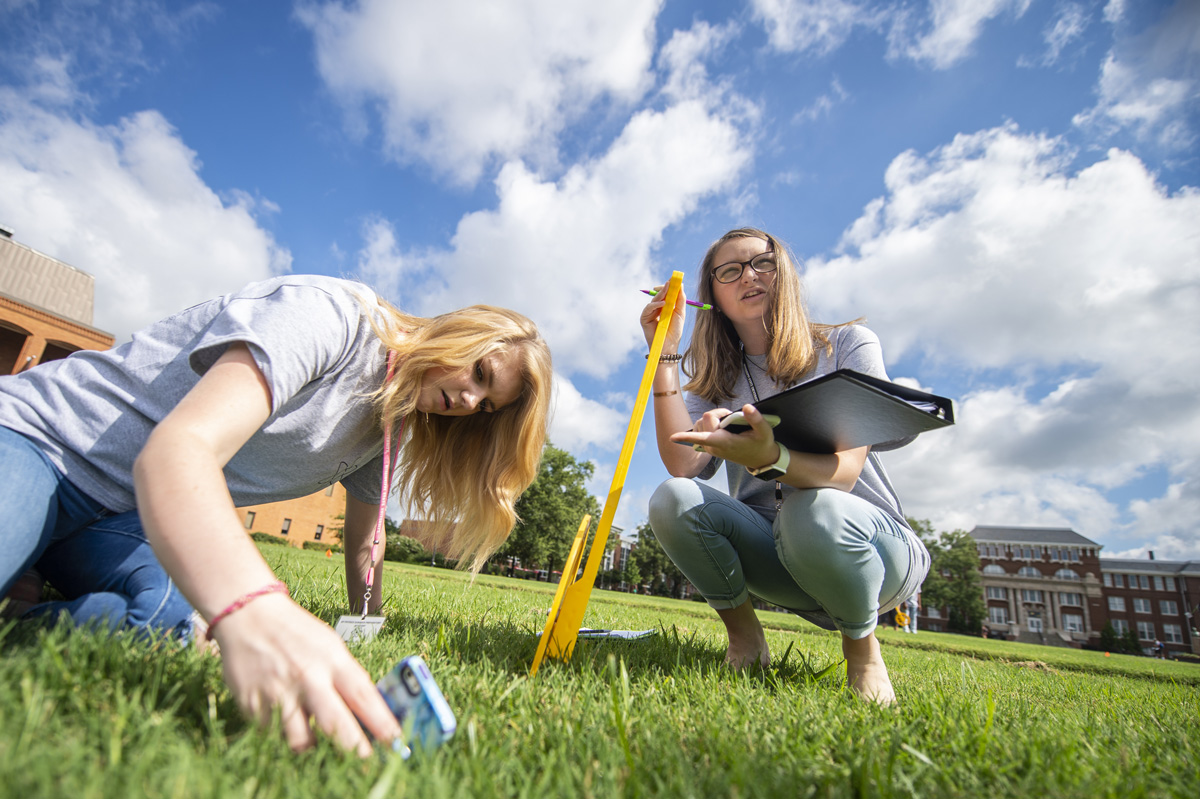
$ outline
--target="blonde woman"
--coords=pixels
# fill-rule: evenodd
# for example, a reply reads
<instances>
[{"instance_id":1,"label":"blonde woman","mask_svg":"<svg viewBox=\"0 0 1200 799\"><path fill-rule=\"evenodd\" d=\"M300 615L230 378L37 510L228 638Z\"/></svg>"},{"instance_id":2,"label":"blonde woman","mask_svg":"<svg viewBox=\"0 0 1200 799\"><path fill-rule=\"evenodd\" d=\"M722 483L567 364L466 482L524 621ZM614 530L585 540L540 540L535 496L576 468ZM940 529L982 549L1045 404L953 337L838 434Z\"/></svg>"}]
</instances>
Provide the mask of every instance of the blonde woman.
<instances>
[{"instance_id":1,"label":"blonde woman","mask_svg":"<svg viewBox=\"0 0 1200 799\"><path fill-rule=\"evenodd\" d=\"M325 277L289 276L252 284L241 291L192 307L135 334L129 343L108 352L85 352L0 380L0 504L7 516L0 532L0 586L5 592L25 570L34 567L68 598L31 611L70 614L75 621L209 637L219 644L227 682L245 713L265 721L278 709L288 741L297 750L313 744L314 726L364 755L371 751L361 725L380 741L397 736L399 728L367 675L332 629L292 602L242 528L234 508L308 495L339 481L348 489L344 538L350 606L361 610L385 475L384 430L398 449L398 481L414 512L453 532L450 554L477 569L512 530L515 500L536 476L547 420L552 370L548 349L531 321L511 311L479 305L430 319L402 314L359 283ZM366 610L376 611L382 598L376 589Z\"/></svg>"},{"instance_id":2,"label":"blonde woman","mask_svg":"<svg viewBox=\"0 0 1200 799\"><path fill-rule=\"evenodd\" d=\"M679 300L652 388L659 455L674 478L661 485L650 501L649 522L666 552L718 613L729 637L726 662L736 668L769 664L770 653L750 595L789 609L823 627L841 631L849 685L862 697L887 705L896 698L874 632L879 611L893 608L915 593L929 567L928 551L906 523L900 503L875 452L908 442L823 454L790 451L774 440L772 429L749 403L843 367L886 379L879 341L872 332L857 324L834 326L813 323L808 318L799 277L784 243L763 231L747 228L728 232L709 248L699 270L698 298L717 310L697 313L690 348L680 356L684 302ZM739 435L718 429L718 421L732 409L742 410L753 428ZM664 303L658 299L646 305L640 319L649 343ZM690 478L711 478L723 460L728 474L728 495ZM691 380L681 387L679 361Z\"/></svg>"}]
</instances>

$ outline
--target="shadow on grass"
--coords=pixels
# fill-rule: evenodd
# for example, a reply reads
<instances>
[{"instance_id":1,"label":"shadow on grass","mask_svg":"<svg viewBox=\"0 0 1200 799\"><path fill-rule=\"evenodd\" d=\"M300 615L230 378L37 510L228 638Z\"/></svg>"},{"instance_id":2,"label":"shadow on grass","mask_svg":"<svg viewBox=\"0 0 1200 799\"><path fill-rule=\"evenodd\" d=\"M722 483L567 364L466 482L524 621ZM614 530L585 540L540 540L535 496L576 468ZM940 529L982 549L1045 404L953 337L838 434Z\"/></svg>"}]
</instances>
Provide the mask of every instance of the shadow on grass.
<instances>
[{"instance_id":1,"label":"shadow on grass","mask_svg":"<svg viewBox=\"0 0 1200 799\"><path fill-rule=\"evenodd\" d=\"M435 653L466 663L485 663L497 670L516 676L527 676L537 649L542 629L507 622L463 621L460 617L415 613L392 609L380 635L380 639L401 638L425 645ZM659 627L656 635L636 640L602 639L578 639L571 658L566 664L548 659L544 667L566 669L575 675L593 674L601 679L608 668L608 656L615 656L624 662L631 679L646 678L656 680L684 672L705 675L737 676L723 662L724 648L699 638L697 632L681 633L677 626ZM768 669L750 669L743 676L760 682L767 688L776 689L785 684L813 685L823 681L840 686L840 659L826 660L806 658L792 642Z\"/></svg>"}]
</instances>

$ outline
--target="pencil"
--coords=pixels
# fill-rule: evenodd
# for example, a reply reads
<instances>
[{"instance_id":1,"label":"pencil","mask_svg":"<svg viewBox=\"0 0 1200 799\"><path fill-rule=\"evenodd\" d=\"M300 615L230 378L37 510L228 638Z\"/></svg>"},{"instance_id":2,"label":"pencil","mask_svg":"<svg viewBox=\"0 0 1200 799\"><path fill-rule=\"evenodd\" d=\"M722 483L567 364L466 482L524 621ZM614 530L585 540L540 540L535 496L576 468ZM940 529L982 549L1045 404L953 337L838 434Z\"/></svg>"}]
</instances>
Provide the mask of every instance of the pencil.
<instances>
[{"instance_id":1,"label":"pencil","mask_svg":"<svg viewBox=\"0 0 1200 799\"><path fill-rule=\"evenodd\" d=\"M686 304L697 308L701 310L712 310L713 306L710 304L702 303L690 300L686 300ZM653 290L647 290L643 289L640 291L650 296L656 296L657 292Z\"/></svg>"}]
</instances>

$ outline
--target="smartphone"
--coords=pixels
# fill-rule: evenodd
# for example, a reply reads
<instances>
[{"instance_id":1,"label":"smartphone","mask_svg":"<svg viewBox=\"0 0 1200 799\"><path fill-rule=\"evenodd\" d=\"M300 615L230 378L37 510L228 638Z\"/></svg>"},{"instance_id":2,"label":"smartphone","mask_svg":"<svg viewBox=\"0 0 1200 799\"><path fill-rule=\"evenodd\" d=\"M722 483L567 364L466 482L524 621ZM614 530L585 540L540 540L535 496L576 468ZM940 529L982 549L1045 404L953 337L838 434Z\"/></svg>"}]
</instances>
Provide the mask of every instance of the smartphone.
<instances>
[{"instance_id":1,"label":"smartphone","mask_svg":"<svg viewBox=\"0 0 1200 799\"><path fill-rule=\"evenodd\" d=\"M433 749L448 740L456 731L456 718L425 662L420 656L413 655L403 659L377 683L377 687L403 730L402 737L393 742L393 750L399 752L404 759L408 759L413 748Z\"/></svg>"},{"instance_id":2,"label":"smartphone","mask_svg":"<svg viewBox=\"0 0 1200 799\"><path fill-rule=\"evenodd\" d=\"M718 428L727 430L734 433L740 433L750 429L750 426L741 411L737 411L724 416L719 423ZM781 421L781 417L771 414L763 414L764 421L773 428L779 425Z\"/></svg>"}]
</instances>

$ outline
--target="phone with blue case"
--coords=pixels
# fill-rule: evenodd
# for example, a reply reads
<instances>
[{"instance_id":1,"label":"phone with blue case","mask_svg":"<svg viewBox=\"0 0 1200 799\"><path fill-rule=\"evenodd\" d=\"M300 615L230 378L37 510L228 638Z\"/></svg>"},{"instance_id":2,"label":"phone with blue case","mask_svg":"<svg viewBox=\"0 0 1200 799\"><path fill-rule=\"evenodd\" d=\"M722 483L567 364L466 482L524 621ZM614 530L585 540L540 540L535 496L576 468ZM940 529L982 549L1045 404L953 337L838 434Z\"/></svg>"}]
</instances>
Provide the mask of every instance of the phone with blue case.
<instances>
[{"instance_id":1,"label":"phone with blue case","mask_svg":"<svg viewBox=\"0 0 1200 799\"><path fill-rule=\"evenodd\" d=\"M433 749L449 739L456 731L456 718L426 664L420 656L414 655L403 659L377 683L378 689L403 729L402 738L393 742L393 749L406 759L411 755L411 748Z\"/></svg>"}]
</instances>

